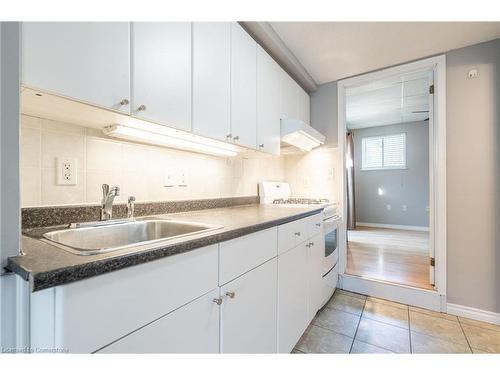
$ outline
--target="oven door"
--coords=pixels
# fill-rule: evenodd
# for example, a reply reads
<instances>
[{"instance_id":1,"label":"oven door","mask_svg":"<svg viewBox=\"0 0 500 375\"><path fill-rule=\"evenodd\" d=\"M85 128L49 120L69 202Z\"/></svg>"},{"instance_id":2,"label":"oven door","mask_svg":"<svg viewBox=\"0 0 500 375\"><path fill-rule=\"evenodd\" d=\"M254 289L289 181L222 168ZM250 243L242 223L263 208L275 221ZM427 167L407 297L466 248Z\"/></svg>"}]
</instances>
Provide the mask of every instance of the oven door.
<instances>
[{"instance_id":1,"label":"oven door","mask_svg":"<svg viewBox=\"0 0 500 375\"><path fill-rule=\"evenodd\" d=\"M335 216L324 221L325 245L325 255L323 265L323 276L327 274L337 264L338 258L338 227L339 217Z\"/></svg>"}]
</instances>

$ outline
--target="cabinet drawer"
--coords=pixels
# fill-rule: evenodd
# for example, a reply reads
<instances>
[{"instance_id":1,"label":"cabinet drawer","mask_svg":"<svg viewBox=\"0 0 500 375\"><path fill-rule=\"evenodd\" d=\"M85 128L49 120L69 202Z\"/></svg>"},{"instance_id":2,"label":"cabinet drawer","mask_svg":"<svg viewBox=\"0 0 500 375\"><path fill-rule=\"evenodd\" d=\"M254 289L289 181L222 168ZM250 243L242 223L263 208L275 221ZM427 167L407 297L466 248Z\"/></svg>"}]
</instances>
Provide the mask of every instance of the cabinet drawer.
<instances>
[{"instance_id":1,"label":"cabinet drawer","mask_svg":"<svg viewBox=\"0 0 500 375\"><path fill-rule=\"evenodd\" d=\"M223 285L250 270L272 258L277 256L277 228L273 227L265 230L254 233L228 241L220 243L219 252L219 285Z\"/></svg>"},{"instance_id":2,"label":"cabinet drawer","mask_svg":"<svg viewBox=\"0 0 500 375\"><path fill-rule=\"evenodd\" d=\"M278 226L278 254L281 254L293 248L307 239L311 224L309 216L305 218L294 221Z\"/></svg>"},{"instance_id":3,"label":"cabinet drawer","mask_svg":"<svg viewBox=\"0 0 500 375\"><path fill-rule=\"evenodd\" d=\"M323 228L323 215L324 214L321 213L314 215L309 218L308 233L308 237L311 238L322 232Z\"/></svg>"},{"instance_id":4,"label":"cabinet drawer","mask_svg":"<svg viewBox=\"0 0 500 375\"><path fill-rule=\"evenodd\" d=\"M55 347L68 348L70 352L93 352L193 300L217 287L217 269L218 253L217 244L113 272L61 286L55 288L55 307L57 319L55 325Z\"/></svg>"},{"instance_id":5,"label":"cabinet drawer","mask_svg":"<svg viewBox=\"0 0 500 375\"><path fill-rule=\"evenodd\" d=\"M217 287L216 289L140 329L110 345L99 351L99 353L219 353L219 308L212 300L220 295Z\"/></svg>"}]
</instances>

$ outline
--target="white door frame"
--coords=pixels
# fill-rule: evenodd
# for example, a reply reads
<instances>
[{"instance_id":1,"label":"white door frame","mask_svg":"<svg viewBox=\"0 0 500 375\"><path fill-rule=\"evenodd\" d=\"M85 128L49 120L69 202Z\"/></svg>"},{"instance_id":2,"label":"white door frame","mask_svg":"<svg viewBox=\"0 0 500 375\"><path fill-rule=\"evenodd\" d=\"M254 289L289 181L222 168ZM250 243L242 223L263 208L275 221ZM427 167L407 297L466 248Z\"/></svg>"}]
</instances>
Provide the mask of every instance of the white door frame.
<instances>
[{"instance_id":1,"label":"white door frame","mask_svg":"<svg viewBox=\"0 0 500 375\"><path fill-rule=\"evenodd\" d=\"M338 81L337 87L338 93L338 126L339 166L340 171L339 178L341 197L339 203L343 218L340 228L339 269L341 286L358 292L371 293L375 296L397 300L404 303L411 301L413 305L444 311L446 307L446 218L446 59L445 55L433 57L353 77ZM430 132L430 164L431 168L430 185L430 223L433 227L435 256L435 290L427 290L399 285L345 274L347 257L346 226L347 209L346 202L345 169L346 165L345 154L346 147L345 94L346 88L385 78L399 74L404 74L428 69L432 69L434 73L434 115L433 128Z\"/></svg>"}]
</instances>

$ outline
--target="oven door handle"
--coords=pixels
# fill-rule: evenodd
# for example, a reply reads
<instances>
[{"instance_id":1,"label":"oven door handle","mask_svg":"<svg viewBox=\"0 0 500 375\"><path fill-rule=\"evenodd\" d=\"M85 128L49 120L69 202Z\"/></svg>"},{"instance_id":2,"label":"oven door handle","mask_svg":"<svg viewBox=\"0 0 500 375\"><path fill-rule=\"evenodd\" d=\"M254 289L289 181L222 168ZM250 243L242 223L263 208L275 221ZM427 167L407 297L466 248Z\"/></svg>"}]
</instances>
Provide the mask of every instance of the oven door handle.
<instances>
[{"instance_id":1,"label":"oven door handle","mask_svg":"<svg viewBox=\"0 0 500 375\"><path fill-rule=\"evenodd\" d=\"M336 229L340 220L341 219L337 216L335 216L328 219L324 220L324 227L325 233L327 233L332 230Z\"/></svg>"}]
</instances>

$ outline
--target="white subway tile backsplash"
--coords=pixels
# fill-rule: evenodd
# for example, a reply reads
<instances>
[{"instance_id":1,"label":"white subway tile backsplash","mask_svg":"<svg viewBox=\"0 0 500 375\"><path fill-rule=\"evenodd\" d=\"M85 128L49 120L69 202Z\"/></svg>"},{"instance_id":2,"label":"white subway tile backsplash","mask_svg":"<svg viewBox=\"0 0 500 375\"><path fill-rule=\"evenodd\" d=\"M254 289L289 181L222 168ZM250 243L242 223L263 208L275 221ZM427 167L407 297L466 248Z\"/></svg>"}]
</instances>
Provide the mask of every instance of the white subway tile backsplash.
<instances>
[{"instance_id":1,"label":"white subway tile backsplash","mask_svg":"<svg viewBox=\"0 0 500 375\"><path fill-rule=\"evenodd\" d=\"M22 127L21 132L21 148L22 152L21 157L21 167L40 167L40 162L41 132L40 128Z\"/></svg>"},{"instance_id":2,"label":"white subway tile backsplash","mask_svg":"<svg viewBox=\"0 0 500 375\"><path fill-rule=\"evenodd\" d=\"M84 170L79 168L77 177L78 183L75 185L56 185L56 168L42 168L41 187L41 200L43 205L76 204L85 202L85 178Z\"/></svg>"},{"instance_id":3,"label":"white subway tile backsplash","mask_svg":"<svg viewBox=\"0 0 500 375\"><path fill-rule=\"evenodd\" d=\"M20 171L21 185L21 204L23 207L30 206L37 206L41 205L41 172L40 167L30 167L22 166Z\"/></svg>"},{"instance_id":4,"label":"white subway tile backsplash","mask_svg":"<svg viewBox=\"0 0 500 375\"><path fill-rule=\"evenodd\" d=\"M312 190L323 196L336 187L323 185L332 182L322 177L324 170L332 164L331 156L328 152L310 156L284 157L242 158L223 158L119 140L104 136L100 130L22 115L21 176L22 206L98 203L102 200L102 183L120 187L121 191L120 196L116 198L116 202L126 202L129 195L135 195L138 201L156 201L190 199L204 199L226 197L257 195L259 182L263 180L286 180L290 176L293 189L302 172L310 175L313 182L323 186L317 186ZM69 157L78 159L78 181L76 186L56 186L55 163L56 157ZM172 170L181 171L187 174L187 187L164 187L165 175ZM300 186L293 194L313 196ZM316 171L318 165L322 166Z\"/></svg>"},{"instance_id":5,"label":"white subway tile backsplash","mask_svg":"<svg viewBox=\"0 0 500 375\"><path fill-rule=\"evenodd\" d=\"M87 170L100 171L122 171L125 164L123 148L123 143L94 137L86 137L86 146Z\"/></svg>"},{"instance_id":6,"label":"white subway tile backsplash","mask_svg":"<svg viewBox=\"0 0 500 375\"><path fill-rule=\"evenodd\" d=\"M21 127L24 128L32 128L40 130L41 128L41 119L36 117L21 115Z\"/></svg>"},{"instance_id":7,"label":"white subway tile backsplash","mask_svg":"<svg viewBox=\"0 0 500 375\"><path fill-rule=\"evenodd\" d=\"M85 136L80 134L75 134L63 132L58 132L50 130L46 130L42 128L41 143L41 152L42 168L55 168L56 164L56 158L62 157L65 158L76 158L79 168L85 168Z\"/></svg>"},{"instance_id":8,"label":"white subway tile backsplash","mask_svg":"<svg viewBox=\"0 0 500 375\"><path fill-rule=\"evenodd\" d=\"M23 137L21 151L23 166L21 170L22 206L98 203L102 200L102 183L120 186L120 196L116 198L116 202L126 202L129 195L134 195L138 201L156 201L190 199L203 199L238 196L257 194L257 183L264 179L284 179L284 162L281 157L267 158L261 162L257 159L223 158L119 140L107 137L100 130L22 115L22 131ZM78 159L78 183L74 186L56 186L55 164L57 157L69 157ZM170 170L186 172L188 187L164 187L165 175Z\"/></svg>"}]
</instances>

